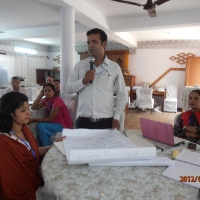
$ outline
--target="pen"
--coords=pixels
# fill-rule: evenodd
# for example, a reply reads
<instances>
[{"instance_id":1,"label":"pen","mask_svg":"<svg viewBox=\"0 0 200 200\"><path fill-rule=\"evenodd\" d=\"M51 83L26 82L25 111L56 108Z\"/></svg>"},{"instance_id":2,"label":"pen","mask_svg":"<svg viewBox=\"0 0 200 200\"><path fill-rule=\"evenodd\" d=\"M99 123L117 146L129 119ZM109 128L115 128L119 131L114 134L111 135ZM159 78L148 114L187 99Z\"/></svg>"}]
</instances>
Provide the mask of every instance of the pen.
<instances>
[{"instance_id":1,"label":"pen","mask_svg":"<svg viewBox=\"0 0 200 200\"><path fill-rule=\"evenodd\" d=\"M161 149L161 150L163 153L163 149L155 145L156 148Z\"/></svg>"},{"instance_id":2,"label":"pen","mask_svg":"<svg viewBox=\"0 0 200 200\"><path fill-rule=\"evenodd\" d=\"M124 129L124 133L127 138L128 136L126 129L125 131Z\"/></svg>"},{"instance_id":3,"label":"pen","mask_svg":"<svg viewBox=\"0 0 200 200\"><path fill-rule=\"evenodd\" d=\"M200 198L200 188L198 194L199 196Z\"/></svg>"}]
</instances>

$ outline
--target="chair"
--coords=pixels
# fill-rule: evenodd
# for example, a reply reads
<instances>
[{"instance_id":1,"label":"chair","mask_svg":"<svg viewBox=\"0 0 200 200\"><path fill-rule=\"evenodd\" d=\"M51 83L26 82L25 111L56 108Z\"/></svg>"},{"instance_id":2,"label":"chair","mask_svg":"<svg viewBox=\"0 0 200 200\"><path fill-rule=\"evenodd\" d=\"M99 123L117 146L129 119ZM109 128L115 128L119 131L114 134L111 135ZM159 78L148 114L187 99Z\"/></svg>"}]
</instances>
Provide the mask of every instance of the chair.
<instances>
[{"instance_id":1,"label":"chair","mask_svg":"<svg viewBox=\"0 0 200 200\"><path fill-rule=\"evenodd\" d=\"M179 113L175 116L174 121L174 125L177 123L178 119L182 113Z\"/></svg>"},{"instance_id":2,"label":"chair","mask_svg":"<svg viewBox=\"0 0 200 200\"><path fill-rule=\"evenodd\" d=\"M151 109L151 113L152 115L152 111L154 106L154 99L152 97L153 89L149 88L140 88L142 89L137 89L136 91L138 106L139 110L141 107L142 109L146 108Z\"/></svg>"},{"instance_id":3,"label":"chair","mask_svg":"<svg viewBox=\"0 0 200 200\"><path fill-rule=\"evenodd\" d=\"M30 88L24 88L26 89L29 101L34 102L38 94L38 88L28 87Z\"/></svg>"},{"instance_id":4,"label":"chair","mask_svg":"<svg viewBox=\"0 0 200 200\"><path fill-rule=\"evenodd\" d=\"M130 87L128 86L126 86L126 88L128 95L128 107L127 105L128 109L130 105Z\"/></svg>"},{"instance_id":5,"label":"chair","mask_svg":"<svg viewBox=\"0 0 200 200\"><path fill-rule=\"evenodd\" d=\"M60 92L60 97L65 103L68 108L70 116L74 126L75 128L75 125L77 117L78 100L78 94L61 94Z\"/></svg>"},{"instance_id":6,"label":"chair","mask_svg":"<svg viewBox=\"0 0 200 200\"><path fill-rule=\"evenodd\" d=\"M178 103L177 97L178 93L178 89L177 85L172 84L168 84L166 87L166 99L164 99L164 111L169 112L175 112L176 114L177 110L177 101Z\"/></svg>"}]
</instances>

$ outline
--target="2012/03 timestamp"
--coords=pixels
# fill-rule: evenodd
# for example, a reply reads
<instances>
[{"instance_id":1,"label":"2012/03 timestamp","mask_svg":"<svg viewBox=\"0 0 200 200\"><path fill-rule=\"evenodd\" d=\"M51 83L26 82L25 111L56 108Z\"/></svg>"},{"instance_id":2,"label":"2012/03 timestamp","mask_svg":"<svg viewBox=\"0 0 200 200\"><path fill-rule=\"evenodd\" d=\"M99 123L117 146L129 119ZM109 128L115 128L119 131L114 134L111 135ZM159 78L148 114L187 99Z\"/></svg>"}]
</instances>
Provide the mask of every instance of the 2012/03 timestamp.
<instances>
[{"instance_id":1,"label":"2012/03 timestamp","mask_svg":"<svg viewBox=\"0 0 200 200\"><path fill-rule=\"evenodd\" d=\"M180 182L200 182L200 176L180 176Z\"/></svg>"}]
</instances>

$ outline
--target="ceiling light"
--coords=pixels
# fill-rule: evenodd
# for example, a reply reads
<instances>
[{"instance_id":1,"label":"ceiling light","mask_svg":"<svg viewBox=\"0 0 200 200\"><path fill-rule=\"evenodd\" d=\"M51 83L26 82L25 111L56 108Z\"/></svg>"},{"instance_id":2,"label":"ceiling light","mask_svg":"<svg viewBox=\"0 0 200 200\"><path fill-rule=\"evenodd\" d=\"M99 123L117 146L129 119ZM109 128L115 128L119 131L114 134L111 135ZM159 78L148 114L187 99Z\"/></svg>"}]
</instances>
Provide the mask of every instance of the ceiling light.
<instances>
[{"instance_id":1,"label":"ceiling light","mask_svg":"<svg viewBox=\"0 0 200 200\"><path fill-rule=\"evenodd\" d=\"M23 53L32 54L37 54L37 51L36 51L32 49L23 48L19 47L14 47L14 51Z\"/></svg>"}]
</instances>

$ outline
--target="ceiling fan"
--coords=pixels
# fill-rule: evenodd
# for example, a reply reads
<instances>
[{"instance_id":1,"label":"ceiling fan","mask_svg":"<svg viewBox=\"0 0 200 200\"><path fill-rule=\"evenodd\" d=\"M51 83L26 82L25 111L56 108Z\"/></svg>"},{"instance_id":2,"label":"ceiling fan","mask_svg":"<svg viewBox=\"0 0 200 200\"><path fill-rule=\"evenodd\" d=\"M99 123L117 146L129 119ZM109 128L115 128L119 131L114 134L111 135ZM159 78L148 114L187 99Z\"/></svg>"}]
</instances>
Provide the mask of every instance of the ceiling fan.
<instances>
[{"instance_id":1,"label":"ceiling fan","mask_svg":"<svg viewBox=\"0 0 200 200\"><path fill-rule=\"evenodd\" d=\"M156 14L155 8L157 4L157 6L158 6L168 1L171 1L169 0L158 0L153 3L152 0L147 0L147 3L145 4L141 4L133 2L120 0L113 0L111 1L115 1L117 2L129 4L138 6L142 6L145 11L146 9L150 17L157 17Z\"/></svg>"}]
</instances>

